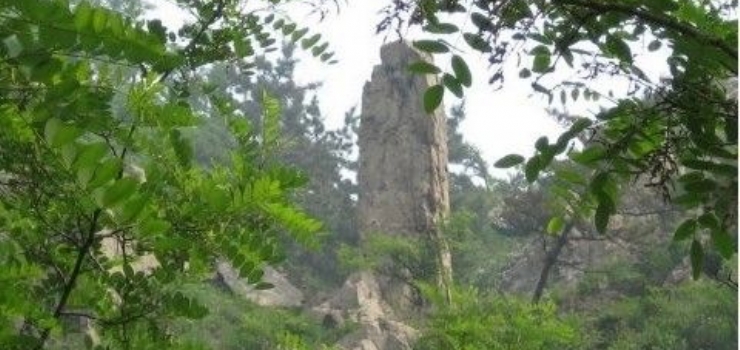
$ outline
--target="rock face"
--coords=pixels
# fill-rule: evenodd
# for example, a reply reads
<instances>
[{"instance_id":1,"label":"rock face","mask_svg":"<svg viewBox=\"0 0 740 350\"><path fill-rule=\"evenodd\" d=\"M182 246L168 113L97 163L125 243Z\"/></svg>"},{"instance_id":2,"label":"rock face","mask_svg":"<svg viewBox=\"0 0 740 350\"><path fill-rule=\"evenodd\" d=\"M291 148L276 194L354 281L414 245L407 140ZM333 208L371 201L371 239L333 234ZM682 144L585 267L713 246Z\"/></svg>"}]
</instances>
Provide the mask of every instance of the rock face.
<instances>
[{"instance_id":1,"label":"rock face","mask_svg":"<svg viewBox=\"0 0 740 350\"><path fill-rule=\"evenodd\" d=\"M395 42L381 48L382 64L373 70L372 79L364 87L359 135L359 165L358 178L360 193L358 206L359 214L359 229L362 234L379 231L384 233L416 236L427 233L434 228L439 218L449 212L448 183L446 170L447 162L447 149L445 116L441 107L430 116L423 111L421 97L428 87L437 83L435 76L411 75L407 68L409 64L422 59L431 60L402 42Z\"/></svg>"},{"instance_id":2,"label":"rock face","mask_svg":"<svg viewBox=\"0 0 740 350\"><path fill-rule=\"evenodd\" d=\"M449 285L451 278L451 260L447 246L439 231L439 224L449 211L449 196L447 166L446 118L442 106L430 115L422 109L421 97L428 87L438 83L436 76L413 75L407 70L410 64L420 60L431 62L431 57L417 51L404 42L399 41L384 46L381 50L382 64L373 70L371 81L365 84L358 141L360 149L358 179L360 190L358 206L358 222L360 234L364 236L373 233L379 233L429 239L438 252L437 261L438 282L442 286ZM390 288L382 288L386 294L386 298L393 307L405 308L401 299L406 293L401 291L399 296L392 296Z\"/></svg>"},{"instance_id":3,"label":"rock face","mask_svg":"<svg viewBox=\"0 0 740 350\"><path fill-rule=\"evenodd\" d=\"M264 268L264 272L263 281L271 284L275 287L265 290L257 290L245 280L239 277L238 272L227 262L222 261L217 263L217 278L233 293L241 296L259 305L266 306L293 307L298 307L302 306L304 299L303 293L297 288L291 284L285 276L270 266Z\"/></svg>"},{"instance_id":4,"label":"rock face","mask_svg":"<svg viewBox=\"0 0 740 350\"><path fill-rule=\"evenodd\" d=\"M427 239L438 252L437 267L440 285L449 285L451 277L451 261L449 251L439 230L439 225L449 211L447 159L446 120L442 107L430 115L424 112L421 97L427 88L438 83L435 76L412 75L407 68L413 62L432 59L410 47L407 43L399 41L381 47L382 64L374 68L371 79L364 88L359 134L359 160L358 181L359 185L358 220L360 234L364 239L370 234L399 235L416 239ZM351 276L340 291L333 298L313 310L338 323L349 320L359 323L359 330L342 340L338 345L346 349L375 350L397 350L410 349L417 333L402 321L413 318L414 294L407 282L390 276L381 276L377 272L365 271ZM409 276L409 272L399 269L398 274Z\"/></svg>"}]
</instances>

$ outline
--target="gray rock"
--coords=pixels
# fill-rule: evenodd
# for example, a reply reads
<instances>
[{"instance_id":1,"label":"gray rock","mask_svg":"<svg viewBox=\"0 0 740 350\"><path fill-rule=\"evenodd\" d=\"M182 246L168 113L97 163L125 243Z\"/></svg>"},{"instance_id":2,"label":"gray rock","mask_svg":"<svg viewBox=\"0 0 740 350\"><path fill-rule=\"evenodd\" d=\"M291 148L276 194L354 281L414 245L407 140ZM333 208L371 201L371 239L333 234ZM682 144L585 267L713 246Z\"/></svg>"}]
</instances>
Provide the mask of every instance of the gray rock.
<instances>
[{"instance_id":1,"label":"gray rock","mask_svg":"<svg viewBox=\"0 0 740 350\"><path fill-rule=\"evenodd\" d=\"M245 280L239 277L238 272L227 262L221 261L217 263L217 273L220 277L222 282L227 286L230 291L262 306L297 307L302 306L304 299L303 293L299 289L292 285L284 275L275 269L269 266L264 269L263 281L274 285L273 288L265 290L257 290Z\"/></svg>"}]
</instances>

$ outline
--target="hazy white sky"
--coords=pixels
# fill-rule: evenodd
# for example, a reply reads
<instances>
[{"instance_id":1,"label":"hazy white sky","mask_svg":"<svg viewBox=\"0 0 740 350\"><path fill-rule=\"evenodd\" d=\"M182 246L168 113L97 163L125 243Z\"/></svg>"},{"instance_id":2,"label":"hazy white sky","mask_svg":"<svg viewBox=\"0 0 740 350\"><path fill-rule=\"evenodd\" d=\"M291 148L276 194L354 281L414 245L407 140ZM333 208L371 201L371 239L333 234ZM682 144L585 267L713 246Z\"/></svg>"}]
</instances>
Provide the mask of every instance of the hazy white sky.
<instances>
[{"instance_id":1,"label":"hazy white sky","mask_svg":"<svg viewBox=\"0 0 740 350\"><path fill-rule=\"evenodd\" d=\"M301 61L297 68L296 80L300 82L324 82L318 93L320 103L328 128L340 127L346 111L355 106L360 107L363 84L370 78L373 66L380 63L379 51L384 40L389 42L398 39L375 34L375 28L381 17L379 10L391 0L349 0L341 4L339 13L332 12L321 22L316 15L310 15L300 10L290 12L290 17L302 26L308 26L312 32L319 32L329 44L339 62L333 65L324 64L306 54L298 54ZM467 117L462 126L462 132L469 141L480 149L489 165L508 153L518 153L527 156L533 152L535 139L545 134L553 141L562 131L561 127L546 113L547 103L546 98L533 92L529 81L519 79L517 75L519 68L512 62L507 68L507 79L503 89L495 90L487 84L489 76L486 58L468 48L461 40L451 37L450 41L458 47L469 52L462 52L473 73L473 86L465 92ZM171 10L172 5L166 0L151 0L161 8L151 15L162 18L166 24L178 27L183 21L182 16ZM585 116L591 116L600 108L592 103L579 103L571 107L570 111ZM626 82L603 80L604 91L616 87L615 91L626 90ZM657 66L646 73L654 79L667 73L665 67ZM461 101L446 92L445 103L447 108ZM448 67L448 57L442 55L434 58L441 67ZM404 33L407 40L418 39L419 33ZM653 62L659 63L661 58L652 57ZM602 99L603 105L608 105L608 101ZM502 171L494 175L504 175Z\"/></svg>"}]
</instances>

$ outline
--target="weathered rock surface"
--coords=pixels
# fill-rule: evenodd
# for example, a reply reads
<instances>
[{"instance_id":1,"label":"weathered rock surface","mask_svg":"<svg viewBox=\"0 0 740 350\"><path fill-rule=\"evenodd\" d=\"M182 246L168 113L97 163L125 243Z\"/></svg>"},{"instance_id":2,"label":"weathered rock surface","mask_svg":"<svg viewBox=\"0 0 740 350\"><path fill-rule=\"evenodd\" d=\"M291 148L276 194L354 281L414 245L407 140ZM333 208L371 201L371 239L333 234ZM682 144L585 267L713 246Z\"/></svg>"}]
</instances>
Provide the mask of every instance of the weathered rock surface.
<instances>
[{"instance_id":1,"label":"weathered rock surface","mask_svg":"<svg viewBox=\"0 0 740 350\"><path fill-rule=\"evenodd\" d=\"M313 309L312 312L323 319L323 324L330 324L341 325L348 321L359 325L359 329L340 341L337 345L343 349L360 350L397 350L410 349L417 332L412 328L397 320L394 310L382 299L382 291L377 277L369 272L362 272L353 275L346 281L341 289L331 298Z\"/></svg>"},{"instance_id":2,"label":"weathered rock surface","mask_svg":"<svg viewBox=\"0 0 740 350\"><path fill-rule=\"evenodd\" d=\"M401 235L406 237L428 239L439 249L437 268L440 272L440 283L449 282L451 275L451 261L449 252L439 230L439 225L449 211L447 159L446 120L442 107L430 115L424 112L421 97L427 88L437 83L436 77L409 74L408 65L419 60L432 60L429 56L420 53L404 42L399 41L384 46L381 50L382 64L374 68L371 79L364 88L359 134L359 180L358 223L360 234L364 238L371 234ZM418 311L418 305L413 305L413 293L407 282L391 276L381 276L377 272L365 271L352 275L336 295L312 310L329 323L357 322L359 329L340 341L339 346L344 349L371 350L410 350L417 331L403 322L414 317L414 310ZM409 274L399 268L398 275Z\"/></svg>"},{"instance_id":3,"label":"weathered rock surface","mask_svg":"<svg viewBox=\"0 0 740 350\"><path fill-rule=\"evenodd\" d=\"M449 211L448 184L446 169L447 163L446 122L442 107L430 116L423 111L421 97L428 87L437 83L435 76L411 75L407 68L409 64L423 59L432 60L408 46L405 42L394 42L381 48L382 64L373 70L372 79L364 87L362 111L358 142L360 149L358 179L360 194L358 206L360 232L364 234L375 232L416 236L429 232L441 217Z\"/></svg>"},{"instance_id":4,"label":"weathered rock surface","mask_svg":"<svg viewBox=\"0 0 740 350\"><path fill-rule=\"evenodd\" d=\"M273 288L265 290L256 290L253 285L248 284L246 280L240 278L238 273L228 262L222 261L217 263L217 276L223 284L225 284L231 292L262 306L297 307L302 306L304 299L303 293L289 282L287 278L283 274L271 267L264 268L264 272L263 281L274 285Z\"/></svg>"},{"instance_id":5,"label":"weathered rock surface","mask_svg":"<svg viewBox=\"0 0 740 350\"><path fill-rule=\"evenodd\" d=\"M559 254L547 281L547 286L559 285L569 287L575 286L587 272L592 271L597 273L617 261L638 261L643 256L645 247L665 244L671 239L674 219L669 219L669 208L659 196L645 195L644 182L639 182L628 188L623 189L621 213L612 216L607 233L583 232L575 227ZM548 254L556 244L556 238L537 235L531 242L509 257L509 265L501 274L501 288L506 291L529 295L533 293ZM677 272L676 279L680 279L682 275Z\"/></svg>"},{"instance_id":6,"label":"weathered rock surface","mask_svg":"<svg viewBox=\"0 0 740 350\"><path fill-rule=\"evenodd\" d=\"M596 268L610 260L629 257L631 253L629 245L617 236L612 239L578 239L584 236L579 232L574 232L572 238L564 247L558 257L558 261L553 268L553 272L548 279L548 285L559 283L572 286L578 282L589 268ZM501 278L501 288L506 291L526 295L532 295L545 263L547 253L556 243L556 239L543 236L537 236L510 257L510 264L503 270Z\"/></svg>"},{"instance_id":7,"label":"weathered rock surface","mask_svg":"<svg viewBox=\"0 0 740 350\"><path fill-rule=\"evenodd\" d=\"M447 166L446 118L442 106L430 115L423 110L421 98L428 87L438 83L437 78L431 75L412 75L408 70L409 65L420 60L431 61L431 57L416 51L405 42L399 41L381 47L382 64L374 68L371 80L364 87L362 111L358 141L360 147L358 178L360 193L358 204L358 225L360 233L363 237L373 233L378 233L428 239L438 248L437 268L441 284L449 283L451 276L451 260L448 249L439 231L439 224L449 211L449 196ZM405 289L402 282L390 280L388 285L381 285L385 300L393 307L405 311L409 310L409 290Z\"/></svg>"}]
</instances>

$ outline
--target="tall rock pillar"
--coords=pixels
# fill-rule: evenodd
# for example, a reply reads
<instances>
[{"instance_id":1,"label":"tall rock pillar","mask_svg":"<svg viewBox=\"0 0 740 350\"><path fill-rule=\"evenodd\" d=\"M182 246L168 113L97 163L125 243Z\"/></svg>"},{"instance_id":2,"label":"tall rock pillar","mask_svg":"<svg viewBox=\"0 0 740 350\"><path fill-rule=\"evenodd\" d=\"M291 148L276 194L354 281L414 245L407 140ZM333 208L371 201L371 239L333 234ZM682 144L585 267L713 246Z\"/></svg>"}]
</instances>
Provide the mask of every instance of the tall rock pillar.
<instances>
[{"instance_id":1,"label":"tall rock pillar","mask_svg":"<svg viewBox=\"0 0 740 350\"><path fill-rule=\"evenodd\" d=\"M449 198L447 164L446 118L442 106L430 115L423 110L421 99L427 88L437 83L437 77L432 75L412 75L407 68L411 63L421 60L431 61L431 57L412 48L407 42L399 41L381 47L381 65L375 67L370 81L364 87L359 133L359 160L358 181L359 185L358 220L360 233L364 237L373 233L397 235L426 240L435 251L438 283L445 291L451 282L451 260L448 247L440 231L440 224L449 211ZM404 308L402 297L394 296L393 286L380 286L387 293L386 300L391 306Z\"/></svg>"},{"instance_id":2,"label":"tall rock pillar","mask_svg":"<svg viewBox=\"0 0 740 350\"><path fill-rule=\"evenodd\" d=\"M413 75L407 69L408 65L422 59L431 60L403 42L394 42L381 48L382 63L374 68L371 79L364 87L359 133L359 162L358 179L359 185L358 222L363 241L371 234L398 235L422 242L435 250L438 281L445 291L451 280L451 260L449 251L440 231L440 225L449 211L447 163L446 118L441 108L431 115L423 111L421 97L427 88L436 83L436 77ZM332 297L311 310L328 322L338 324L348 320L358 324L357 330L346 336L336 346L348 350L410 350L418 332L405 322L418 316L418 297L411 289L407 279L415 277L401 267L390 266L395 272L395 277L376 271L355 272Z\"/></svg>"}]
</instances>

